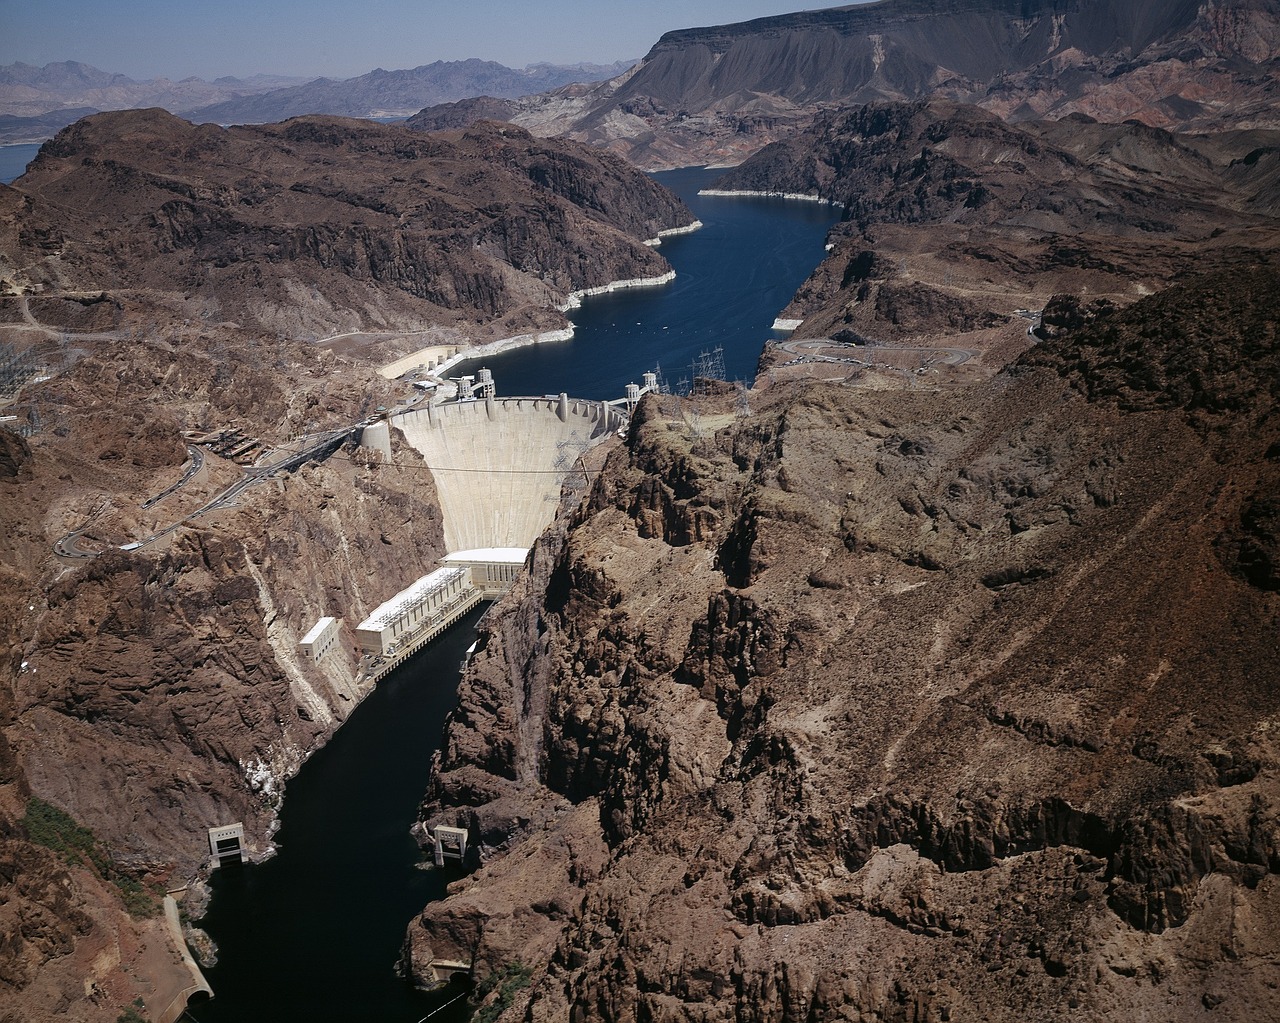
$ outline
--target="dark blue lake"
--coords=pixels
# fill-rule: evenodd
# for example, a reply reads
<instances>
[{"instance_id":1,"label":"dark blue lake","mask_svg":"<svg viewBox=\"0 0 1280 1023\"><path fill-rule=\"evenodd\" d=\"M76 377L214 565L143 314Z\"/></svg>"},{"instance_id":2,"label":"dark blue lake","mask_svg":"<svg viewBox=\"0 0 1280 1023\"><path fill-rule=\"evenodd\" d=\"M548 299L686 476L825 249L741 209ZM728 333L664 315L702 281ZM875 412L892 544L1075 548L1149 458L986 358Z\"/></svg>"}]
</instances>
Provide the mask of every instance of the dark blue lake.
<instances>
[{"instance_id":1,"label":"dark blue lake","mask_svg":"<svg viewBox=\"0 0 1280 1023\"><path fill-rule=\"evenodd\" d=\"M693 168L660 173L654 176L683 199L704 226L694 233L665 238L660 249L678 275L670 284L589 297L570 316L576 327L573 340L540 344L461 364L448 375L472 374L482 365L493 371L499 395L539 395L566 392L575 397L606 400L621 397L628 382L640 383L642 374L659 366L672 389L683 378L692 380L691 366L701 353L723 347L725 379L751 383L764 342L777 335L770 330L776 317L824 255L825 234L838 218L837 209L816 203L784 199L699 196L697 190L708 187L723 171Z\"/></svg>"},{"instance_id":2,"label":"dark blue lake","mask_svg":"<svg viewBox=\"0 0 1280 1023\"><path fill-rule=\"evenodd\" d=\"M27 166L35 157L40 147L39 143L32 144L20 144L0 145L0 183L9 184L24 173Z\"/></svg>"},{"instance_id":3,"label":"dark blue lake","mask_svg":"<svg viewBox=\"0 0 1280 1023\"><path fill-rule=\"evenodd\" d=\"M417 869L419 851L409 834L448 712L455 706L459 664L473 637L474 615L380 683L328 745L313 756L287 787L276 856L263 865L215 875L213 900L202 925L220 945L220 962L206 973L217 997L189 1009L196 1023L279 1023L283 1021L417 1023L451 997L416 993L394 973L406 926L427 902L441 897L450 874ZM700 352L722 346L726 379L750 381L775 317L824 254L824 238L837 213L815 203L755 198L698 197L718 172L682 169L657 176L679 194L705 226L699 232L665 239L661 250L678 274L669 285L588 298L574 314L576 339L517 350L489 360L500 394L568 393L581 398L613 398L659 364L669 384L690 375L690 365ZM431 1023L468 1018L464 1000L431 1017Z\"/></svg>"}]
</instances>

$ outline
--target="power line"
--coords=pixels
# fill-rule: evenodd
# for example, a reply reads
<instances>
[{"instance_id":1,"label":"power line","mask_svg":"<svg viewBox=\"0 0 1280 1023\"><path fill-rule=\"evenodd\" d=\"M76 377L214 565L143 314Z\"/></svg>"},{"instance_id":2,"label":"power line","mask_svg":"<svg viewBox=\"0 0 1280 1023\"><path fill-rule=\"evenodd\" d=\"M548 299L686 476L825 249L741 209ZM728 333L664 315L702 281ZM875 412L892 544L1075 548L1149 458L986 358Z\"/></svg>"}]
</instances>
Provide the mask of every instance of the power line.
<instances>
[{"instance_id":1,"label":"power line","mask_svg":"<svg viewBox=\"0 0 1280 1023\"><path fill-rule=\"evenodd\" d=\"M493 469L466 467L445 467L426 465L415 465L384 461L373 464L406 470L421 470L460 473L489 474L540 475L562 476L572 472L597 473L600 470L590 470L584 467L560 469ZM327 460L340 460L351 464L363 466L371 463L365 460L349 456L334 454Z\"/></svg>"}]
</instances>

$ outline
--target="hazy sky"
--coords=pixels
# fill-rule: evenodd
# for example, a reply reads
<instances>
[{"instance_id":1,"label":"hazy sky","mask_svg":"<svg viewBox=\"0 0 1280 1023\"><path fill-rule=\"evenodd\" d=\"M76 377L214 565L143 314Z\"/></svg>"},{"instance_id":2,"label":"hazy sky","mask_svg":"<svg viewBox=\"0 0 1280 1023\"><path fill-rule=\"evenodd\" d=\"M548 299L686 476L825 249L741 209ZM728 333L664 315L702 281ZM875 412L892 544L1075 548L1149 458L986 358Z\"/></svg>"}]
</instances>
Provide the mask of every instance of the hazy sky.
<instances>
[{"instance_id":1,"label":"hazy sky","mask_svg":"<svg viewBox=\"0 0 1280 1023\"><path fill-rule=\"evenodd\" d=\"M656 0L622 6L600 0L345 0L0 0L0 64L76 60L135 78L245 76L260 72L307 76L351 77L376 68L409 68L434 61L480 57L518 68L541 60L556 63L598 62L641 57L666 30L739 21L797 10L844 6L819 0Z\"/></svg>"}]
</instances>

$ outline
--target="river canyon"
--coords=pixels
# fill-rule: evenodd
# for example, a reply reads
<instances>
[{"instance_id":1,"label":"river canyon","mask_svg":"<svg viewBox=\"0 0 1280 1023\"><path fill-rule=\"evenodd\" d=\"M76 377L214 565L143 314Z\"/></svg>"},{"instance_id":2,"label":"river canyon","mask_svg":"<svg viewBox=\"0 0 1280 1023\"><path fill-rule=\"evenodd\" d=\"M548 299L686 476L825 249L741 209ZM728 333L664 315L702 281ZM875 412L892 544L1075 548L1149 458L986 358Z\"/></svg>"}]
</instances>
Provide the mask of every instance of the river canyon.
<instances>
[{"instance_id":1,"label":"river canyon","mask_svg":"<svg viewBox=\"0 0 1280 1023\"><path fill-rule=\"evenodd\" d=\"M314 1020L344 1020L365 1013L412 1022L457 997L419 993L396 971L405 927L426 900L443 897L445 881L458 877L454 868L428 871L409 830L454 691L463 652L472 639L473 616L380 684L332 740L286 785L282 827L274 839L280 851L264 864L215 875L210 909L200 923L218 946L218 965L206 972L216 998L191 1010L200 1021L278 1020L292 1013ZM661 247L678 275L669 285L587 298L573 314L575 339L519 349L485 360L503 393L518 385L532 395L568 389L574 396L616 397L625 382L660 362L676 368L714 347L723 347L726 370L747 384L776 315L822 256L826 231L837 215L827 206L787 200L698 196L721 172L697 169L655 175L684 201L704 225L696 232L667 239ZM465 1019L466 1010L458 1004L431 1019ZM460 375L474 368L464 363L449 372Z\"/></svg>"},{"instance_id":2,"label":"river canyon","mask_svg":"<svg viewBox=\"0 0 1280 1023\"><path fill-rule=\"evenodd\" d=\"M671 33L621 78L516 101L463 101L391 126L323 115L258 126L194 125L157 109L94 114L61 131L0 194L0 626L8 682L0 690L0 1005L33 1023L174 1018L192 981L159 909L166 892L222 946L213 999L190 1010L208 1019L467 1016L457 992L418 990L462 970L486 1020L880 1021L1272 1018L1280 943L1275 649L1278 619L1280 141L1275 126L1276 0L1174 4L887 0L855 8ZM571 418L604 444L498 470L563 479L558 513L505 597L387 676L354 625L459 546L451 496L482 471L481 448L434 444L445 422L506 423L520 393L548 429ZM493 371L499 395L427 413L426 363L516 335L531 343L451 367L447 376ZM466 864L423 871L417 839L436 824L468 829ZM208 878L208 826L242 821L249 866ZM581 399L613 399L654 371L668 388L635 402L626 432ZM323 615L341 618L322 657L300 642ZM643 175L616 154L651 168L715 160L737 167ZM532 500L550 518L559 482ZM574 297L640 279L659 286Z\"/></svg>"}]
</instances>

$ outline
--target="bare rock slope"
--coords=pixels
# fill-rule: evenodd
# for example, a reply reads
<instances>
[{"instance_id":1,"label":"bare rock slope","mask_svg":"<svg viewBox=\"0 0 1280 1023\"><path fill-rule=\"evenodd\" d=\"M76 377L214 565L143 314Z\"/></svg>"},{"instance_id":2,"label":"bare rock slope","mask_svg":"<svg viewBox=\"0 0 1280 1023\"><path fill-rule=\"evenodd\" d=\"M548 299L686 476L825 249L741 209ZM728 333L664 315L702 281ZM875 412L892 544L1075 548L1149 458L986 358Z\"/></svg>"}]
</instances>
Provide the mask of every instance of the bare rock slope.
<instances>
[{"instance_id":1,"label":"bare rock slope","mask_svg":"<svg viewBox=\"0 0 1280 1023\"><path fill-rule=\"evenodd\" d=\"M232 129L193 125L160 110L102 114L77 122L48 143L13 190L0 192L8 208L25 201L25 241L45 248L37 264L5 269L14 289L86 280L142 291L177 316L295 335L365 329L408 329L463 322L489 323L510 334L565 322L554 308L569 292L615 280L662 275L670 267L643 241L692 219L677 199L618 159L572 143L536 140L520 129L490 123L431 137L405 128L331 118L303 118L276 125Z\"/></svg>"},{"instance_id":2,"label":"bare rock slope","mask_svg":"<svg viewBox=\"0 0 1280 1023\"><path fill-rule=\"evenodd\" d=\"M1161 1018L1269 1020L1280 978L1280 754L1275 741L1276 533L1280 277L1272 260L1250 270L1205 275L1120 310L1079 318L983 387L917 391L814 385L770 388L745 420L702 407L702 437L652 399L573 522L543 542L528 592L513 595L470 674L426 807L426 818L468 825L487 845L484 865L408 929L416 976L435 958L473 960L482 974L518 962L533 971L507 1018L747 1020Z\"/></svg>"},{"instance_id":3,"label":"bare rock slope","mask_svg":"<svg viewBox=\"0 0 1280 1023\"><path fill-rule=\"evenodd\" d=\"M1010 320L1019 308L1034 314L1057 292L1129 302L1189 273L1252 261L1278 244L1276 167L1280 133L1260 130L1181 135L1136 123L1103 124L1078 113L1059 120L1009 123L982 109L936 100L911 103L875 103L820 115L809 129L767 147L717 181L717 189L800 194L840 204L843 218L830 237L832 251L782 315L803 321L798 335L880 345L912 338L960 337Z\"/></svg>"}]
</instances>

